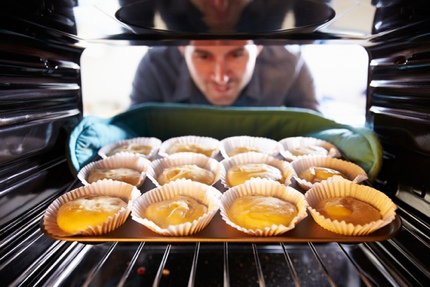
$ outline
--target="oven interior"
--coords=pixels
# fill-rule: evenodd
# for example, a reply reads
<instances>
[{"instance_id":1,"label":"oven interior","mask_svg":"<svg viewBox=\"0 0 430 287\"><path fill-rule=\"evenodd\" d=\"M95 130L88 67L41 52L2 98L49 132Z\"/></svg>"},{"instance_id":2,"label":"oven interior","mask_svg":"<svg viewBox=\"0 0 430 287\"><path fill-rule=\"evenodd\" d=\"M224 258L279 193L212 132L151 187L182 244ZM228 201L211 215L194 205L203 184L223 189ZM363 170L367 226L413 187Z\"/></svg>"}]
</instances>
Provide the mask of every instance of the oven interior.
<instances>
[{"instance_id":1,"label":"oven interior","mask_svg":"<svg viewBox=\"0 0 430 287\"><path fill-rule=\"evenodd\" d=\"M200 1L103 1L47 0L21 1L5 0L0 6L0 159L0 273L3 286L338 286L426 286L430 278L428 259L430 255L430 209L428 168L430 164L430 35L429 9L426 1L377 0L361 1L357 0L247 1L250 15L245 15L234 28L221 25L211 29L199 16L199 10L188 6ZM366 126L377 134L383 147L383 166L373 186L388 195L398 206L397 213L403 224L397 236L384 241L364 243L279 243L275 244L215 243L128 243L120 242L92 244L54 240L41 233L40 220L49 204L59 196L81 185L70 171L65 148L69 134L86 114L106 112L107 108L91 111L88 105L92 87L99 85L96 74L87 74L98 62L87 62L88 57L101 58L101 50L111 48L115 51L137 50L137 59L148 47L164 45L182 45L191 39L251 39L264 45L290 45L304 50L350 48L366 52L359 64L366 76L351 73L352 82L358 78L364 90L360 92L360 110L355 118L348 118L327 106L327 116L348 123ZM120 56L113 76L118 75L129 59ZM338 87L337 76L329 80L328 88ZM112 112L127 108L115 105Z\"/></svg>"}]
</instances>

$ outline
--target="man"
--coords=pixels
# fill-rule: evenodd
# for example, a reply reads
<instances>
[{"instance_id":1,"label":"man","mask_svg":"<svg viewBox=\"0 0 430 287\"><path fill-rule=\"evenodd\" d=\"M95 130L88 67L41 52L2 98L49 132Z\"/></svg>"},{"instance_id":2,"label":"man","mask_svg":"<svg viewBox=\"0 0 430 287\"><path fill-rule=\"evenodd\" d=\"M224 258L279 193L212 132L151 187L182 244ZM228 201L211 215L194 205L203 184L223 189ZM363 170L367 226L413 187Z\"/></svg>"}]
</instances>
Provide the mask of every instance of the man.
<instances>
[{"instance_id":1,"label":"man","mask_svg":"<svg viewBox=\"0 0 430 287\"><path fill-rule=\"evenodd\" d=\"M256 45L250 41L242 40L200 40L190 42L188 46L154 48L150 49L139 65L133 84L131 99L132 105L144 102L170 102L196 104L209 104L219 106L281 106L307 108L318 111L318 104L313 79L305 62L300 56L288 51L284 46L268 46L264 47Z\"/></svg>"}]
</instances>

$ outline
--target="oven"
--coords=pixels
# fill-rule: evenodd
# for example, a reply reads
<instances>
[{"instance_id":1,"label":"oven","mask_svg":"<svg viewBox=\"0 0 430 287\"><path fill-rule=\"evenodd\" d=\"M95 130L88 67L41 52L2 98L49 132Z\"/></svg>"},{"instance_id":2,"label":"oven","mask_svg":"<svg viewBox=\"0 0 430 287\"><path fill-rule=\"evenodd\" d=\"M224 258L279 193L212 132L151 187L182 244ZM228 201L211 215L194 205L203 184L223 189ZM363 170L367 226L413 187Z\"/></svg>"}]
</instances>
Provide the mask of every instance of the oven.
<instances>
[{"instance_id":1,"label":"oven","mask_svg":"<svg viewBox=\"0 0 430 287\"><path fill-rule=\"evenodd\" d=\"M430 205L428 172L430 165L430 23L428 1L378 0L303 0L251 1L250 15L239 19L233 30L211 30L188 1L157 1L135 0L127 1L35 0L27 1L5 0L0 5L0 275L2 286L426 286L430 280ZM183 44L192 39L250 39L262 45L291 45L295 47L343 45L353 44L365 50L366 81L364 86L363 125L377 135L383 150L381 167L371 185L389 196L397 206L397 213L402 225L389 239L364 242L311 242L239 242L159 242L146 241L134 242L86 242L57 240L46 235L41 228L41 220L47 208L57 197L80 186L72 167L67 147L70 135L85 117L85 91L82 87L85 71L81 56L94 46L115 46L146 47ZM330 86L335 87L340 83L334 77ZM336 116L331 109L328 117Z\"/></svg>"}]
</instances>

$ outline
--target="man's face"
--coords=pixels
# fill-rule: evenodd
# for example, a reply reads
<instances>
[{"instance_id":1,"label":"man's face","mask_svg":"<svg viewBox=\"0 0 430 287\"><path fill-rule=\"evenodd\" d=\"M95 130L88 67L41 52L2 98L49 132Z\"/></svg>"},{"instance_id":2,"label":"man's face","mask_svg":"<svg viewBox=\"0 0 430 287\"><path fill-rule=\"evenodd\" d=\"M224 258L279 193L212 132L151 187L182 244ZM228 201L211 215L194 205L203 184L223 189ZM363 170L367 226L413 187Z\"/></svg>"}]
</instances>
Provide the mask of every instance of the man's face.
<instances>
[{"instance_id":1,"label":"man's face","mask_svg":"<svg viewBox=\"0 0 430 287\"><path fill-rule=\"evenodd\" d=\"M211 104L219 106L228 106L234 103L242 90L250 81L254 71L256 59L262 48L255 45L248 41L243 40L227 41L204 41L192 41L189 45L180 48L184 56L191 76L196 85Z\"/></svg>"},{"instance_id":2,"label":"man's face","mask_svg":"<svg viewBox=\"0 0 430 287\"><path fill-rule=\"evenodd\" d=\"M203 15L203 20L208 27L209 31L214 32L233 32L241 15L243 10L252 0L190 0L200 11Z\"/></svg>"}]
</instances>

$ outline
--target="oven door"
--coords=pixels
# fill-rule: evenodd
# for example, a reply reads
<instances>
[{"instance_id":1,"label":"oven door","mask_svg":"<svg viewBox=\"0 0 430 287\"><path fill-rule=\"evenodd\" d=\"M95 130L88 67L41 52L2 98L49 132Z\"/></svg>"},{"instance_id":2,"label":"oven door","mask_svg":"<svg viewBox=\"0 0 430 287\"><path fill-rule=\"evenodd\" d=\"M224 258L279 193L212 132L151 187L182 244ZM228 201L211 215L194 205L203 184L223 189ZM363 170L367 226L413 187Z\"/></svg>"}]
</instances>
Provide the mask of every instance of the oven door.
<instances>
[{"instance_id":1,"label":"oven door","mask_svg":"<svg viewBox=\"0 0 430 287\"><path fill-rule=\"evenodd\" d=\"M132 21L130 5L146 3L151 1L70 1L62 0L18 1L2 1L0 12L0 195L0 276L4 286L183 286L391 286L426 286L430 279L427 262L430 255L428 180L424 172L428 166L428 119L429 109L428 94L429 38L428 6L426 1L285 1L271 1L276 4L286 2L294 4L302 3L325 8L313 21L295 22L289 17L283 17L281 29L272 23L254 34L247 30L236 33L222 31L194 33L177 26L173 32L164 30L166 26L146 26ZM80 57L86 46L94 44L141 45L179 44L194 38L239 38L279 44L315 43L322 44L332 41L345 41L362 45L369 51L370 65L367 114L368 124L380 137L384 150L384 162L375 186L391 197L397 204L402 226L398 234L391 239L364 243L239 243L192 243L114 242L94 244L56 240L45 235L40 228L40 223L46 209L56 198L81 185L70 169L66 147L71 130L83 120ZM365 17L355 17L364 11L371 12ZM98 16L101 21L88 21ZM311 10L305 10L306 14L310 17ZM254 1L257 5L267 1Z\"/></svg>"}]
</instances>

